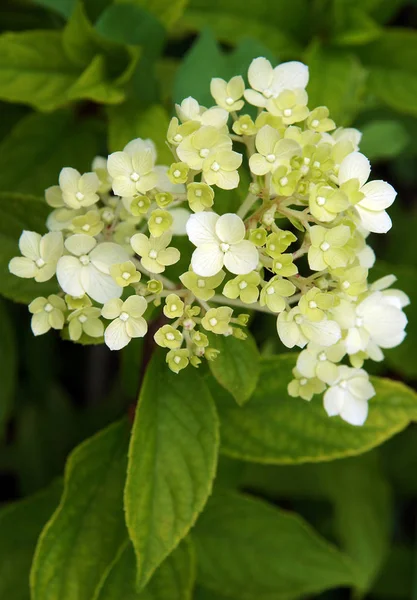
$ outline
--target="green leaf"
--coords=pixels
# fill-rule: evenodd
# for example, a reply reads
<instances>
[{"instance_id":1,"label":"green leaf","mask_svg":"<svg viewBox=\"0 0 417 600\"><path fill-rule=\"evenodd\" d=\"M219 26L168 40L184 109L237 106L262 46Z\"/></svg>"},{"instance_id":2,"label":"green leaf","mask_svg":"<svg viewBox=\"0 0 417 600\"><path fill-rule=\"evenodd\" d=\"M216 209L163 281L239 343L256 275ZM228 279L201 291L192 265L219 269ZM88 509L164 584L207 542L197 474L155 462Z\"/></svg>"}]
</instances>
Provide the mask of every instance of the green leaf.
<instances>
[{"instance_id":1,"label":"green leaf","mask_svg":"<svg viewBox=\"0 0 417 600\"><path fill-rule=\"evenodd\" d=\"M386 363L398 373L409 378L415 378L417 375L417 366L415 358L417 350L417 289L415 283L417 280L417 267L401 264L403 259L400 255L396 256L396 250L394 240L395 238L400 245L403 244L404 232L404 228L398 227L392 242L390 258L395 258L399 263L391 264L378 260L372 271L372 280L374 281L380 277L394 273L398 280L393 284L393 288L402 290L410 297L410 305L404 309L408 317L409 321L406 329L407 335L403 342L397 347L384 351ZM411 258L415 255L415 250L412 250ZM410 231L410 235L414 235L415 231Z\"/></svg>"},{"instance_id":2,"label":"green leaf","mask_svg":"<svg viewBox=\"0 0 417 600\"><path fill-rule=\"evenodd\" d=\"M150 13L156 16L160 22L164 24L169 30L176 23L181 16L183 12L188 0L117 0L115 1L122 4L125 3L134 4L145 9Z\"/></svg>"},{"instance_id":3,"label":"green leaf","mask_svg":"<svg viewBox=\"0 0 417 600\"><path fill-rule=\"evenodd\" d=\"M62 110L51 114L31 114L20 120L7 137L3 139L0 145L0 190L26 193L42 196L46 188L57 183L60 170L67 165L82 171L91 171L91 162L104 143L99 130L99 122L95 120L78 116L70 111ZM45 204L45 214L52 209Z\"/></svg>"},{"instance_id":4,"label":"green leaf","mask_svg":"<svg viewBox=\"0 0 417 600\"><path fill-rule=\"evenodd\" d=\"M38 537L44 525L58 504L62 489L62 481L57 481L50 486L35 495L18 502L3 507L0 511L0 597L9 600L29 600L30 596L29 587L29 572Z\"/></svg>"},{"instance_id":5,"label":"green leaf","mask_svg":"<svg viewBox=\"0 0 417 600\"><path fill-rule=\"evenodd\" d=\"M191 600L192 590L195 577L194 553L190 542L185 540L165 560L156 571L152 578L144 589L139 593L136 588L136 557L131 543L127 542L117 557L94 595L93 600L152 600Z\"/></svg>"},{"instance_id":6,"label":"green leaf","mask_svg":"<svg viewBox=\"0 0 417 600\"><path fill-rule=\"evenodd\" d=\"M72 14L76 1L77 0L34 0L36 4L47 7L54 10L58 13L65 18L67 18Z\"/></svg>"},{"instance_id":7,"label":"green leaf","mask_svg":"<svg viewBox=\"0 0 417 600\"><path fill-rule=\"evenodd\" d=\"M334 23L332 23L332 43L338 45L359 45L368 43L382 35L383 29L364 11L363 7L353 7L351 2L337 1L333 3L334 19Z\"/></svg>"},{"instance_id":8,"label":"green leaf","mask_svg":"<svg viewBox=\"0 0 417 600\"><path fill-rule=\"evenodd\" d=\"M362 127L361 152L365 154L370 160L387 160L395 157L402 153L410 141L409 135L405 127L400 121L388 120L376 120L368 123Z\"/></svg>"},{"instance_id":9,"label":"green leaf","mask_svg":"<svg viewBox=\"0 0 417 600\"><path fill-rule=\"evenodd\" d=\"M129 463L125 494L126 521L138 562L138 586L143 587L158 566L186 535L204 506L211 491L217 463L218 439L218 421L213 401L203 381L195 371L190 369L177 375L166 369L163 353L159 351L148 367L142 387L136 412L129 453ZM162 368L166 370L161 378Z\"/></svg>"},{"instance_id":10,"label":"green leaf","mask_svg":"<svg viewBox=\"0 0 417 600\"><path fill-rule=\"evenodd\" d=\"M349 559L317 534L310 526L297 515L274 508L266 503L236 493L223 491L216 494L210 499L193 532L198 564L198 582L208 588L241 600L268 600L284 598L289 600L320 592L328 589L354 583L356 575L352 564Z\"/></svg>"},{"instance_id":11,"label":"green leaf","mask_svg":"<svg viewBox=\"0 0 417 600\"><path fill-rule=\"evenodd\" d=\"M177 26L177 30L182 33L193 33L201 31L208 27L213 30L218 40L227 44L236 44L246 39L257 40L268 47L275 54L279 55L281 59L292 58L300 53L299 39L308 28L308 0L281 0L277 3L272 0L266 0L262 3L255 0L248 0L243 3L238 0L230 0L226 2L219 0L191 0L183 16Z\"/></svg>"},{"instance_id":12,"label":"green leaf","mask_svg":"<svg viewBox=\"0 0 417 600\"><path fill-rule=\"evenodd\" d=\"M417 116L417 107L415 100L417 93L417 32L410 29L390 28L385 32L383 36L374 42L359 49L359 55L364 64L369 70L368 84L371 91L383 102L395 110Z\"/></svg>"},{"instance_id":13,"label":"green leaf","mask_svg":"<svg viewBox=\"0 0 417 600\"><path fill-rule=\"evenodd\" d=\"M33 196L11 193L0 193L0 211L1 215L0 226L0 294L17 302L29 303L34 297L52 293L56 290L57 285L53 280L41 284L29 279L18 278L9 272L8 265L11 258L20 254L18 246L18 240L23 229L37 231L42 233L46 230L45 223L49 209L43 200Z\"/></svg>"},{"instance_id":14,"label":"green leaf","mask_svg":"<svg viewBox=\"0 0 417 600\"><path fill-rule=\"evenodd\" d=\"M11 411L14 399L17 371L17 344L15 336L14 325L7 310L6 303L0 300L0 320L2 333L0 339L0 379L1 383L0 392L0 440L3 438L4 428Z\"/></svg>"},{"instance_id":15,"label":"green leaf","mask_svg":"<svg viewBox=\"0 0 417 600\"><path fill-rule=\"evenodd\" d=\"M65 491L59 507L42 532L36 551L31 574L32 600L90 600L105 571L116 555L125 539L125 529L122 497L125 478L128 437L128 424L122 420L84 442L73 452L68 461L65 476Z\"/></svg>"},{"instance_id":16,"label":"green leaf","mask_svg":"<svg viewBox=\"0 0 417 600\"><path fill-rule=\"evenodd\" d=\"M192 96L205 106L213 105L214 101L210 93L210 82L212 77L220 77L228 79L237 74L245 75L252 59L262 55L273 60L270 50L258 42L247 40L232 52L227 54L223 53L210 30L204 30L185 57L177 71L173 93L175 102L179 103L188 96Z\"/></svg>"},{"instance_id":17,"label":"green leaf","mask_svg":"<svg viewBox=\"0 0 417 600\"><path fill-rule=\"evenodd\" d=\"M372 590L372 598L385 599L397 599L410 600L413 596L413 589L415 578L415 565L414 548L403 545L394 545L391 550L387 560L384 565L379 578Z\"/></svg>"},{"instance_id":18,"label":"green leaf","mask_svg":"<svg viewBox=\"0 0 417 600\"><path fill-rule=\"evenodd\" d=\"M52 110L66 102L68 91L81 74L78 67L70 62L63 48L61 34L56 31L39 31L12 33L5 33L0 36L0 98L12 102L26 103L40 110Z\"/></svg>"},{"instance_id":19,"label":"green leaf","mask_svg":"<svg viewBox=\"0 0 417 600\"><path fill-rule=\"evenodd\" d=\"M254 339L248 331L248 337L244 340L237 339L232 336L225 337L221 336L210 335L210 346L220 351L220 354L216 360L208 362L211 372L221 386L230 392L238 404L242 405L246 403L254 392L258 381L260 368L260 355Z\"/></svg>"},{"instance_id":20,"label":"green leaf","mask_svg":"<svg viewBox=\"0 0 417 600\"><path fill-rule=\"evenodd\" d=\"M351 426L338 417L330 418L326 414L320 397L315 397L310 403L287 396L287 386L292 377L291 373L296 361L296 353L262 359L258 385L250 401L243 407L238 407L232 398L218 386L212 391L217 404L222 426L222 452L232 457L250 461L273 464L290 464L325 461L360 454L378 445L406 427L413 420L417 420L417 394L406 386L398 382L377 378L372 379L377 393L371 401L368 419L362 427Z\"/></svg>"},{"instance_id":21,"label":"green leaf","mask_svg":"<svg viewBox=\"0 0 417 600\"><path fill-rule=\"evenodd\" d=\"M309 103L310 108L323 105L329 108L331 117L335 120L337 125L345 126L351 124L360 108L360 102L364 85L365 73L355 55L342 50L324 48L316 43L307 54L307 61L309 66L310 74L308 87Z\"/></svg>"},{"instance_id":22,"label":"green leaf","mask_svg":"<svg viewBox=\"0 0 417 600\"><path fill-rule=\"evenodd\" d=\"M158 154L158 163L170 165L173 160L172 154L166 144L166 134L169 123L168 115L165 109L159 105L155 105L143 111L138 107L136 102L130 102L118 107L113 107L108 109L108 145L111 152L122 150L125 145L133 139L138 137L145 138L151 138L154 142L156 146Z\"/></svg>"},{"instance_id":23,"label":"green leaf","mask_svg":"<svg viewBox=\"0 0 417 600\"><path fill-rule=\"evenodd\" d=\"M231 598L231 596L225 596L219 593L212 590L207 589L202 586L197 586L194 593L193 600L239 600L236 598Z\"/></svg>"}]
</instances>

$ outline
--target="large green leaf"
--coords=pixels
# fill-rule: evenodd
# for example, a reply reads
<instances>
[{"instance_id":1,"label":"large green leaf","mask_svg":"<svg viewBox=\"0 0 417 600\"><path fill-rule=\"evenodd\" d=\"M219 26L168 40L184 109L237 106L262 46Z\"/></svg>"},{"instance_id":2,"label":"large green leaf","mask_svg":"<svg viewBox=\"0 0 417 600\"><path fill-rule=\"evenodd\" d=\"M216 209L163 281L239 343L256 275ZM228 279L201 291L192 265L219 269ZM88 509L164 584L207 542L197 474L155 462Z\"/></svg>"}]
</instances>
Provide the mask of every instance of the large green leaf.
<instances>
[{"instance_id":1,"label":"large green leaf","mask_svg":"<svg viewBox=\"0 0 417 600\"><path fill-rule=\"evenodd\" d=\"M286 388L292 377L291 372L295 364L296 354L290 354L263 359L258 385L250 401L243 407L238 407L230 395L216 385L212 391L218 407L222 425L222 451L230 456L256 462L275 464L289 464L325 461L360 454L378 445L406 427L413 420L417 420L417 394L405 385L387 379L373 378L376 395L371 401L368 419L362 427L351 426L337 417L330 418L326 414L320 397L313 398L310 403L288 396Z\"/></svg>"},{"instance_id":2,"label":"large green leaf","mask_svg":"<svg viewBox=\"0 0 417 600\"><path fill-rule=\"evenodd\" d=\"M0 597L9 600L29 600L30 596L29 585L29 572L38 537L44 525L58 504L62 488L62 481L57 481L41 492L22 501L7 505L0 510Z\"/></svg>"},{"instance_id":3,"label":"large green leaf","mask_svg":"<svg viewBox=\"0 0 417 600\"><path fill-rule=\"evenodd\" d=\"M184 541L165 560L156 571L147 585L142 591L138 592L136 588L136 557L130 541L128 541L114 562L94 595L93 600L190 600L195 576L194 553L190 542Z\"/></svg>"},{"instance_id":4,"label":"large green leaf","mask_svg":"<svg viewBox=\"0 0 417 600\"><path fill-rule=\"evenodd\" d=\"M115 424L86 441L75 450L68 461L65 477L65 491L59 507L42 532L36 551L31 574L32 600L91 600L92 595L107 568L124 542L126 534L122 501L127 458L128 432L128 423L123 421Z\"/></svg>"},{"instance_id":5,"label":"large green leaf","mask_svg":"<svg viewBox=\"0 0 417 600\"><path fill-rule=\"evenodd\" d=\"M193 532L199 569L198 580L203 586L240 600L273 600L299 598L331 588L353 584L356 579L355 569L348 557L340 552L317 534L306 522L296 515L274 508L263 502L231 492L224 491L215 494L209 501Z\"/></svg>"},{"instance_id":6,"label":"large green leaf","mask_svg":"<svg viewBox=\"0 0 417 600\"><path fill-rule=\"evenodd\" d=\"M298 41L308 26L308 0L281 0L277 3L272 0L266 0L262 2L255 0L248 0L243 3L238 0L230 0L226 2L219 0L191 0L183 16L178 24L177 31L182 33L189 32L197 32L209 27L213 30L219 40L227 44L236 44L248 38L263 43L281 58L292 58L301 52Z\"/></svg>"},{"instance_id":7,"label":"large green leaf","mask_svg":"<svg viewBox=\"0 0 417 600\"><path fill-rule=\"evenodd\" d=\"M330 109L330 115L335 121L338 126L351 124L360 107L360 99L363 88L365 73L355 55L346 51L321 47L316 43L307 55L307 60L310 72L309 84L307 89L309 96L309 108L324 105Z\"/></svg>"},{"instance_id":8,"label":"large green leaf","mask_svg":"<svg viewBox=\"0 0 417 600\"><path fill-rule=\"evenodd\" d=\"M413 596L413 589L415 589L415 551L412 546L400 545L394 545L391 549L390 553L384 565L380 575L372 590L372 598L392 600L396 599L400 600L410 600Z\"/></svg>"},{"instance_id":9,"label":"large green leaf","mask_svg":"<svg viewBox=\"0 0 417 600\"><path fill-rule=\"evenodd\" d=\"M157 567L185 536L203 508L211 491L216 468L218 445L218 421L213 401L203 381L193 369L177 375L167 370L163 362L163 354L158 352L148 367L139 398L129 452L129 463L125 494L126 519L130 536L134 546L138 563L138 585L143 587Z\"/></svg>"},{"instance_id":10,"label":"large green leaf","mask_svg":"<svg viewBox=\"0 0 417 600\"><path fill-rule=\"evenodd\" d=\"M209 106L213 105L214 101L210 93L210 82L212 77L220 77L228 79L235 75L245 75L251 61L258 56L262 55L273 60L270 50L261 43L254 40L245 40L232 52L226 54L221 49L210 30L204 30L198 39L186 55L177 72L173 90L174 100L179 103L188 96L194 96L202 105Z\"/></svg>"},{"instance_id":11,"label":"large green leaf","mask_svg":"<svg viewBox=\"0 0 417 600\"><path fill-rule=\"evenodd\" d=\"M166 136L169 120L166 110L161 105L155 105L145 110L141 110L135 102L130 102L118 107L113 107L108 110L109 125L108 132L108 143L110 151L115 151L122 150L127 143L136 137L147 138L151 138L154 142L157 148L159 164L170 164L173 160L172 154L166 144Z\"/></svg>"},{"instance_id":12,"label":"large green leaf","mask_svg":"<svg viewBox=\"0 0 417 600\"><path fill-rule=\"evenodd\" d=\"M369 86L372 92L382 101L396 110L417 116L417 107L415 101L417 93L417 32L410 29L390 28L385 32L383 36L374 42L360 49L360 56L364 64L369 70Z\"/></svg>"},{"instance_id":13,"label":"large green leaf","mask_svg":"<svg viewBox=\"0 0 417 600\"><path fill-rule=\"evenodd\" d=\"M98 121L87 118L78 117L70 111L62 110L51 114L31 114L19 121L7 137L3 139L0 145L0 190L26 193L42 196L47 187L57 184L59 172L63 167L70 166L81 171L91 170L91 162L104 142L99 127ZM45 213L51 209L45 205Z\"/></svg>"},{"instance_id":14,"label":"large green leaf","mask_svg":"<svg viewBox=\"0 0 417 600\"><path fill-rule=\"evenodd\" d=\"M171 28L182 14L186 5L189 0L116 0L117 2L134 4L145 9L157 17L160 22L164 24L167 28Z\"/></svg>"},{"instance_id":15,"label":"large green leaf","mask_svg":"<svg viewBox=\"0 0 417 600\"><path fill-rule=\"evenodd\" d=\"M7 310L5 302L0 300L0 320L1 326L0 349L0 378L1 382L0 393L0 440L2 439L5 425L11 411L14 398L17 370L17 345L13 323Z\"/></svg>"},{"instance_id":16,"label":"large green leaf","mask_svg":"<svg viewBox=\"0 0 417 600\"><path fill-rule=\"evenodd\" d=\"M252 395L256 387L259 376L260 355L255 342L249 331L246 340L238 340L232 336L210 336L210 346L215 348L221 352L217 360L208 362L212 374L221 385L232 394L238 404L243 405Z\"/></svg>"},{"instance_id":17,"label":"large green leaf","mask_svg":"<svg viewBox=\"0 0 417 600\"><path fill-rule=\"evenodd\" d=\"M365 124L362 128L362 137L360 145L361 152L363 153L371 160L391 159L401 154L410 141L410 137L404 124L399 121L391 120L375 120Z\"/></svg>"}]
</instances>

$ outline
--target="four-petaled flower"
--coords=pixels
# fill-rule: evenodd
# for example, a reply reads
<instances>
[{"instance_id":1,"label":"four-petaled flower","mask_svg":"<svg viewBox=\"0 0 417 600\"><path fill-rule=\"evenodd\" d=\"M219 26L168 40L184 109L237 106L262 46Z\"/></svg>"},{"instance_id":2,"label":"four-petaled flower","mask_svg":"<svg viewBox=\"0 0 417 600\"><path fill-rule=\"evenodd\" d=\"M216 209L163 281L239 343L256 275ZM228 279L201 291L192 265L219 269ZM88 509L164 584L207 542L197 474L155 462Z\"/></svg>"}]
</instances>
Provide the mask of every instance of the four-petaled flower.
<instances>
[{"instance_id":1,"label":"four-petaled flower","mask_svg":"<svg viewBox=\"0 0 417 600\"><path fill-rule=\"evenodd\" d=\"M149 238L140 232L131 237L131 245L133 249L141 258L141 265L151 273L162 273L166 267L175 264L180 258L180 252L175 247L168 247L172 238L172 234L168 231L156 238L151 235Z\"/></svg>"},{"instance_id":2,"label":"four-petaled flower","mask_svg":"<svg viewBox=\"0 0 417 600\"><path fill-rule=\"evenodd\" d=\"M23 231L19 239L19 248L23 256L12 258L9 264L9 269L12 274L22 278L33 278L38 282L45 282L52 278L55 274L57 263L63 252L63 238L61 232L51 232L43 236L35 232L27 231Z\"/></svg>"},{"instance_id":3,"label":"four-petaled flower","mask_svg":"<svg viewBox=\"0 0 417 600\"><path fill-rule=\"evenodd\" d=\"M308 67L299 62L294 61L283 63L274 68L267 59L261 57L253 60L249 68L248 75L249 83L252 89L247 89L244 94L246 100L251 104L260 107L266 107L268 100L277 97L283 90L290 90L305 89L308 82Z\"/></svg>"},{"instance_id":4,"label":"four-petaled flower","mask_svg":"<svg viewBox=\"0 0 417 600\"><path fill-rule=\"evenodd\" d=\"M109 157L107 165L109 173L113 179L112 182L113 191L118 195L125 197L132 197L138 193L143 194L155 187L158 181L158 176L154 169L155 165L156 155L155 149L152 142L148 140L136 139L127 144L122 151L112 153Z\"/></svg>"},{"instance_id":5,"label":"four-petaled flower","mask_svg":"<svg viewBox=\"0 0 417 600\"><path fill-rule=\"evenodd\" d=\"M232 273L238 275L244 275L256 269L259 259L258 250L253 243L245 239L245 226L241 218L234 214L228 213L221 216L213 212L200 212L190 216L186 228L189 239L197 248L193 253L191 262L193 270L198 276L209 277L215 275L225 266Z\"/></svg>"},{"instance_id":6,"label":"four-petaled flower","mask_svg":"<svg viewBox=\"0 0 417 600\"><path fill-rule=\"evenodd\" d=\"M103 317L112 321L107 327L105 331L105 344L112 350L119 350L127 345L132 338L144 337L147 332L148 327L143 315L147 307L147 301L141 296L136 296L132 295L124 302L120 299L115 298L107 302L103 307L101 313Z\"/></svg>"}]
</instances>

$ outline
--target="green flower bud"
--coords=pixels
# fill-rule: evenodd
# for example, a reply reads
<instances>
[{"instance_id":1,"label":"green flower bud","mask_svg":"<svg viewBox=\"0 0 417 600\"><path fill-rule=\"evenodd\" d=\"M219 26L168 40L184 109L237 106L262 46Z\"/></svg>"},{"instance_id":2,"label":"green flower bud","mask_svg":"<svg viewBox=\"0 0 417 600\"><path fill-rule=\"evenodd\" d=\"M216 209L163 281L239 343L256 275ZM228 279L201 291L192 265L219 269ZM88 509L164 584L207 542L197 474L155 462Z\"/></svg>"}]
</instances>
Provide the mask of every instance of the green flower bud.
<instances>
[{"instance_id":1,"label":"green flower bud","mask_svg":"<svg viewBox=\"0 0 417 600\"><path fill-rule=\"evenodd\" d=\"M187 367L189 363L189 349L172 349L167 353L166 360L170 369L175 373L177 373L181 370Z\"/></svg>"},{"instance_id":2,"label":"green flower bud","mask_svg":"<svg viewBox=\"0 0 417 600\"><path fill-rule=\"evenodd\" d=\"M191 209L195 212L200 212L212 206L214 201L214 192L212 188L208 185L204 183L190 183L187 187L187 199L189 203Z\"/></svg>"},{"instance_id":3,"label":"green flower bud","mask_svg":"<svg viewBox=\"0 0 417 600\"><path fill-rule=\"evenodd\" d=\"M169 318L178 318L182 316L184 311L184 302L180 299L178 295L174 294L169 294L165 300L165 305L163 309L164 314Z\"/></svg>"},{"instance_id":4,"label":"green flower bud","mask_svg":"<svg viewBox=\"0 0 417 600\"><path fill-rule=\"evenodd\" d=\"M155 341L159 346L164 347L171 349L178 349L182 345L183 337L181 333L170 325L164 325L155 333L154 338Z\"/></svg>"},{"instance_id":5,"label":"green flower bud","mask_svg":"<svg viewBox=\"0 0 417 600\"><path fill-rule=\"evenodd\" d=\"M207 360L212 361L216 359L220 353L220 351L214 348L211 348L209 347L205 349L205 351L204 355Z\"/></svg>"},{"instance_id":6,"label":"green flower bud","mask_svg":"<svg viewBox=\"0 0 417 600\"><path fill-rule=\"evenodd\" d=\"M147 213L151 203L151 200L146 196L139 195L139 196L134 197L131 203L130 208L131 211L134 216L138 216L143 215Z\"/></svg>"},{"instance_id":7,"label":"green flower bud","mask_svg":"<svg viewBox=\"0 0 417 600\"><path fill-rule=\"evenodd\" d=\"M266 230L262 227L259 227L259 228L251 230L249 234L249 241L250 241L254 244L259 247L264 245L266 242L267 238L267 234Z\"/></svg>"},{"instance_id":8,"label":"green flower bud","mask_svg":"<svg viewBox=\"0 0 417 600\"><path fill-rule=\"evenodd\" d=\"M169 169L167 174L169 178L172 183L177 184L185 183L188 177L189 169L188 165L182 162L172 163Z\"/></svg>"},{"instance_id":9,"label":"green flower bud","mask_svg":"<svg viewBox=\"0 0 417 600\"><path fill-rule=\"evenodd\" d=\"M148 226L149 230L153 237L159 237L166 231L170 228L173 222L173 218L171 214L167 211L161 209L157 209L152 212L148 221Z\"/></svg>"},{"instance_id":10,"label":"green flower bud","mask_svg":"<svg viewBox=\"0 0 417 600\"><path fill-rule=\"evenodd\" d=\"M152 279L147 282L147 287L148 291L152 294L158 295L159 294L163 291L163 285L161 281L154 279Z\"/></svg>"},{"instance_id":11,"label":"green flower bud","mask_svg":"<svg viewBox=\"0 0 417 600\"><path fill-rule=\"evenodd\" d=\"M190 363L193 367L198 368L202 361L195 355L194 355L190 357Z\"/></svg>"},{"instance_id":12,"label":"green flower bud","mask_svg":"<svg viewBox=\"0 0 417 600\"><path fill-rule=\"evenodd\" d=\"M237 316L237 320L239 324L246 327L249 321L250 315L243 313L242 313Z\"/></svg>"},{"instance_id":13,"label":"green flower bud","mask_svg":"<svg viewBox=\"0 0 417 600\"><path fill-rule=\"evenodd\" d=\"M155 195L155 200L157 204L160 208L165 208L171 204L172 203L174 199L173 195L168 192L160 192Z\"/></svg>"},{"instance_id":14,"label":"green flower bud","mask_svg":"<svg viewBox=\"0 0 417 600\"><path fill-rule=\"evenodd\" d=\"M238 339L243 340L247 339L247 333L242 330L243 329L237 328L233 328L232 331L233 338L234 337Z\"/></svg>"},{"instance_id":15,"label":"green flower bud","mask_svg":"<svg viewBox=\"0 0 417 600\"><path fill-rule=\"evenodd\" d=\"M218 308L213 308L207 311L206 315L202 319L201 323L204 328L208 331L218 334L227 334L230 328L229 325L232 316L233 310L229 307L223 306Z\"/></svg>"},{"instance_id":16,"label":"green flower bud","mask_svg":"<svg viewBox=\"0 0 417 600\"><path fill-rule=\"evenodd\" d=\"M200 348L204 348L208 346L209 342L208 337L203 333L199 331L193 331L191 335L191 339L196 346Z\"/></svg>"},{"instance_id":17,"label":"green flower bud","mask_svg":"<svg viewBox=\"0 0 417 600\"><path fill-rule=\"evenodd\" d=\"M101 219L105 224L109 225L113 223L115 217L115 213L113 209L111 207L107 206L100 210L100 213Z\"/></svg>"},{"instance_id":18,"label":"green flower bud","mask_svg":"<svg viewBox=\"0 0 417 600\"><path fill-rule=\"evenodd\" d=\"M137 271L135 265L131 260L126 262L112 265L110 268L110 274L115 281L119 286L124 287L131 285L140 281L141 277L141 273Z\"/></svg>"}]
</instances>

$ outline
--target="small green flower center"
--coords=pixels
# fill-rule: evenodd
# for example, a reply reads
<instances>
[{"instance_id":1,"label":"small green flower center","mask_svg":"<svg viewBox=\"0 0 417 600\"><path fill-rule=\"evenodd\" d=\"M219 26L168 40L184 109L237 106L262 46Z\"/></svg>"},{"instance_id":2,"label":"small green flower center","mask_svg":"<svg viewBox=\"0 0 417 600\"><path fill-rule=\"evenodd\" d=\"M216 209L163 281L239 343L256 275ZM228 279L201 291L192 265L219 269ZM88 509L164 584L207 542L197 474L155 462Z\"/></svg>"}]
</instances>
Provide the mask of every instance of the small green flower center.
<instances>
[{"instance_id":1,"label":"small green flower center","mask_svg":"<svg viewBox=\"0 0 417 600\"><path fill-rule=\"evenodd\" d=\"M45 312L49 313L50 312L53 310L53 306L49 303L47 303L44 308Z\"/></svg>"},{"instance_id":2,"label":"small green flower center","mask_svg":"<svg viewBox=\"0 0 417 600\"><path fill-rule=\"evenodd\" d=\"M271 295L275 293L275 290L273 286L271 286L267 288L266 293L269 295Z\"/></svg>"},{"instance_id":3,"label":"small green flower center","mask_svg":"<svg viewBox=\"0 0 417 600\"><path fill-rule=\"evenodd\" d=\"M173 341L175 338L174 334L170 332L166 334L166 339L169 341Z\"/></svg>"},{"instance_id":4,"label":"small green flower center","mask_svg":"<svg viewBox=\"0 0 417 600\"><path fill-rule=\"evenodd\" d=\"M241 281L239 284L239 288L240 290L244 290L248 285L246 281Z\"/></svg>"},{"instance_id":5,"label":"small green flower center","mask_svg":"<svg viewBox=\"0 0 417 600\"><path fill-rule=\"evenodd\" d=\"M122 277L124 280L128 280L130 277L130 273L126 271L122 273Z\"/></svg>"},{"instance_id":6,"label":"small green flower center","mask_svg":"<svg viewBox=\"0 0 417 600\"><path fill-rule=\"evenodd\" d=\"M210 318L209 322L212 327L216 326L218 322L218 321L215 317L211 317L213 318Z\"/></svg>"},{"instance_id":7,"label":"small green flower center","mask_svg":"<svg viewBox=\"0 0 417 600\"><path fill-rule=\"evenodd\" d=\"M282 186L286 186L288 183L288 178L286 177L282 177L280 180L280 185Z\"/></svg>"},{"instance_id":8,"label":"small green flower center","mask_svg":"<svg viewBox=\"0 0 417 600\"><path fill-rule=\"evenodd\" d=\"M311 124L313 128L317 128L319 125L319 121L318 119L314 119Z\"/></svg>"},{"instance_id":9,"label":"small green flower center","mask_svg":"<svg viewBox=\"0 0 417 600\"><path fill-rule=\"evenodd\" d=\"M158 225L162 223L163 219L163 218L159 216L160 217L156 217L155 219L155 223L158 224Z\"/></svg>"},{"instance_id":10,"label":"small green flower center","mask_svg":"<svg viewBox=\"0 0 417 600\"><path fill-rule=\"evenodd\" d=\"M275 155L271 153L266 156L266 160L271 163L272 163L276 160L276 156Z\"/></svg>"},{"instance_id":11,"label":"small green flower center","mask_svg":"<svg viewBox=\"0 0 417 600\"><path fill-rule=\"evenodd\" d=\"M310 301L309 304L309 308L312 309L316 309L317 307L317 303L314 301Z\"/></svg>"},{"instance_id":12,"label":"small green flower center","mask_svg":"<svg viewBox=\"0 0 417 600\"><path fill-rule=\"evenodd\" d=\"M197 282L197 287L200 288L204 288L206 286L206 282L202 279L198 279Z\"/></svg>"},{"instance_id":13,"label":"small green flower center","mask_svg":"<svg viewBox=\"0 0 417 600\"><path fill-rule=\"evenodd\" d=\"M178 169L177 169L173 172L173 176L176 178L179 178L181 175L181 171Z\"/></svg>"},{"instance_id":14,"label":"small green flower center","mask_svg":"<svg viewBox=\"0 0 417 600\"><path fill-rule=\"evenodd\" d=\"M174 141L179 143L180 142L181 142L183 138L180 134L176 134L173 139L174 139Z\"/></svg>"},{"instance_id":15,"label":"small green flower center","mask_svg":"<svg viewBox=\"0 0 417 600\"><path fill-rule=\"evenodd\" d=\"M318 356L318 359L322 362L326 361L327 360L327 356L326 356L325 352L321 352Z\"/></svg>"},{"instance_id":16,"label":"small green flower center","mask_svg":"<svg viewBox=\"0 0 417 600\"><path fill-rule=\"evenodd\" d=\"M78 318L79 322L82 324L86 322L87 321L87 317L84 315L80 315Z\"/></svg>"},{"instance_id":17,"label":"small green flower center","mask_svg":"<svg viewBox=\"0 0 417 600\"><path fill-rule=\"evenodd\" d=\"M82 226L82 230L88 232L90 229L91 228L89 224L86 224Z\"/></svg>"}]
</instances>

